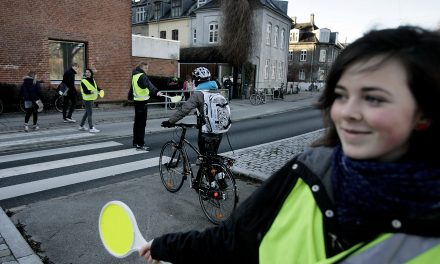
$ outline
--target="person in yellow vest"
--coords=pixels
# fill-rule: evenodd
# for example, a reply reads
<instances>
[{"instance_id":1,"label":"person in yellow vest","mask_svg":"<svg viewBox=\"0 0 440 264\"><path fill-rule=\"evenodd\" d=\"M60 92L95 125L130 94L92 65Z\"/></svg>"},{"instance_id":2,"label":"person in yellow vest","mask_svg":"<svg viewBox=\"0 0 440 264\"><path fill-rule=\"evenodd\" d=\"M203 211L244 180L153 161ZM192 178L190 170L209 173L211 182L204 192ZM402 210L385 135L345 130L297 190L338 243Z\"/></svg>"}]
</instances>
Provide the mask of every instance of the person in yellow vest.
<instances>
[{"instance_id":1,"label":"person in yellow vest","mask_svg":"<svg viewBox=\"0 0 440 264\"><path fill-rule=\"evenodd\" d=\"M101 131L94 127L92 117L94 101L98 98L98 94L101 89L97 85L94 79L94 74L91 69L87 68L85 71L85 78L82 79L81 84L81 91L84 107L85 105L85 110L84 114L80 123L79 130L82 131L86 131L87 129L84 127L86 119L88 120L89 130L90 133L97 133Z\"/></svg>"},{"instance_id":2,"label":"person in yellow vest","mask_svg":"<svg viewBox=\"0 0 440 264\"><path fill-rule=\"evenodd\" d=\"M311 147L288 162L237 208L229 220L218 226L199 231L166 234L148 242L138 252L150 263L160 260L175 263L350 263L437 263L440 257L440 156L430 151L440 149L440 108L437 101L440 96L440 33L409 26L372 31L347 46L336 59L327 77L326 86L317 104L323 112L326 129L323 137Z\"/></svg>"},{"instance_id":3,"label":"person in yellow vest","mask_svg":"<svg viewBox=\"0 0 440 264\"><path fill-rule=\"evenodd\" d=\"M137 66L132 73L132 77L131 88L133 95L133 101L135 109L135 113L133 129L133 146L138 150L144 150L148 151L150 149L145 144L145 139L144 141L146 122L147 124L148 105L147 103L151 95L159 96L163 94L152 84L147 75L148 68L149 66L147 62L141 61Z\"/></svg>"}]
</instances>

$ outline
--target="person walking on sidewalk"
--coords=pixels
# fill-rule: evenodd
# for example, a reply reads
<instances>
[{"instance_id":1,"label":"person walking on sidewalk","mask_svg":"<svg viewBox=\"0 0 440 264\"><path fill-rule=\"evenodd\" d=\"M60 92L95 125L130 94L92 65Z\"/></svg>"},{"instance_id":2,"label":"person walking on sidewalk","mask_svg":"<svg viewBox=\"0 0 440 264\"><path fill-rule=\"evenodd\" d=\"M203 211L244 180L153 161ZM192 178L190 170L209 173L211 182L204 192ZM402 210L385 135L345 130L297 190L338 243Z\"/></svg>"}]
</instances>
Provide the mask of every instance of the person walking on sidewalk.
<instances>
[{"instance_id":1,"label":"person walking on sidewalk","mask_svg":"<svg viewBox=\"0 0 440 264\"><path fill-rule=\"evenodd\" d=\"M239 206L228 221L202 232L196 231L166 234L146 243L138 252L148 261L162 260L174 263L376 263L430 263L440 256L440 157L427 149L440 149L440 111L436 98L440 98L440 33L412 27L400 27L396 29L373 30L346 47L336 59L326 80L326 88L318 101L327 129L325 135L309 149L295 157L273 175L257 190Z\"/></svg>"},{"instance_id":2,"label":"person walking on sidewalk","mask_svg":"<svg viewBox=\"0 0 440 264\"><path fill-rule=\"evenodd\" d=\"M133 146L138 150L144 150L148 151L149 147L145 146L145 131L147 120L148 110L148 106L147 102L151 95L160 96L163 94L152 84L147 75L148 68L149 66L147 62L142 61L138 65L132 72L132 76L131 89L133 93L134 106L135 108L135 113L133 129Z\"/></svg>"},{"instance_id":3,"label":"person walking on sidewalk","mask_svg":"<svg viewBox=\"0 0 440 264\"><path fill-rule=\"evenodd\" d=\"M20 98L24 98L24 104L26 113L25 116L24 131L29 133L29 127L28 122L32 114L33 117L33 130L39 130L38 121L38 109L39 107L36 102L42 98L40 83L37 80L37 76L34 71L30 71L24 78L24 80L20 90Z\"/></svg>"},{"instance_id":4,"label":"person walking on sidewalk","mask_svg":"<svg viewBox=\"0 0 440 264\"><path fill-rule=\"evenodd\" d=\"M71 122L69 123L74 123L77 121L71 118L74 111L76 105L77 97L77 92L75 86L75 74L77 74L79 70L79 66L78 63L74 62L68 70L64 73L62 82L67 86L68 90L66 96L64 97L63 108L63 121L66 123ZM69 112L67 114L67 112L68 107L69 108ZM69 100L70 102L70 108L69 105Z\"/></svg>"},{"instance_id":5,"label":"person walking on sidewalk","mask_svg":"<svg viewBox=\"0 0 440 264\"><path fill-rule=\"evenodd\" d=\"M87 129L84 127L86 119L88 119L89 131L91 133L97 133L101 130L96 129L93 124L92 117L94 101L98 98L98 92L102 90L102 89L98 87L94 78L94 74L91 69L87 68L85 71L85 78L81 82L81 91L84 107L85 105L85 111L80 124L79 131L84 131Z\"/></svg>"}]
</instances>

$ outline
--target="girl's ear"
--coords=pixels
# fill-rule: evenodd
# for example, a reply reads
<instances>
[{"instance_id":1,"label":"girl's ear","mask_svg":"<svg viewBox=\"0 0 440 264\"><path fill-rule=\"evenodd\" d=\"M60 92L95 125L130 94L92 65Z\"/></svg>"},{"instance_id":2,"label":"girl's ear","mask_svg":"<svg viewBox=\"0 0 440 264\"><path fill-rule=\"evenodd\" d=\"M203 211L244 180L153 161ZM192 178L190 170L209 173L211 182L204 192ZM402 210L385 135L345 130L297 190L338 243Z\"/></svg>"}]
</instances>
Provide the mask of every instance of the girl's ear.
<instances>
[{"instance_id":1,"label":"girl's ear","mask_svg":"<svg viewBox=\"0 0 440 264\"><path fill-rule=\"evenodd\" d=\"M428 117L424 116L423 116L416 122L415 126L415 130L418 131L424 131L428 129L432 122L432 119Z\"/></svg>"}]
</instances>

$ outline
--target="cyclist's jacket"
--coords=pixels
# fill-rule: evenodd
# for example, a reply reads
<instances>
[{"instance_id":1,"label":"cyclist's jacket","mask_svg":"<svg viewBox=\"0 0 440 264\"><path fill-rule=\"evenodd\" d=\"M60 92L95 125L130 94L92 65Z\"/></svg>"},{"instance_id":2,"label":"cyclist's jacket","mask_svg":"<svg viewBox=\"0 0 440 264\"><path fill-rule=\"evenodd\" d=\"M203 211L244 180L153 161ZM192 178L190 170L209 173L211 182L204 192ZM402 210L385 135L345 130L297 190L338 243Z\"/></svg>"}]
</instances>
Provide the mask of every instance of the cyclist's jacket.
<instances>
[{"instance_id":1,"label":"cyclist's jacket","mask_svg":"<svg viewBox=\"0 0 440 264\"><path fill-rule=\"evenodd\" d=\"M133 70L132 75L131 89L133 92L133 100L136 101L147 101L150 97L151 94L156 95L158 91L158 90L151 82L144 71L141 68L137 67Z\"/></svg>"},{"instance_id":2,"label":"cyclist's jacket","mask_svg":"<svg viewBox=\"0 0 440 264\"><path fill-rule=\"evenodd\" d=\"M295 157L272 176L246 200L240 205L228 221L220 225L201 232L196 231L168 234L154 239L151 251L153 258L171 262L175 264L182 263L330 263L430 263L440 258L440 216L437 214L428 219L394 219L393 221L378 219L372 228L358 228L351 226L338 226L334 218L334 206L331 182L331 163L332 149L322 147L311 149Z\"/></svg>"},{"instance_id":3,"label":"cyclist's jacket","mask_svg":"<svg viewBox=\"0 0 440 264\"><path fill-rule=\"evenodd\" d=\"M98 91L102 90L97 86L96 81L92 78L85 78L81 80L81 92L83 100L90 101L96 100L98 96Z\"/></svg>"}]
</instances>

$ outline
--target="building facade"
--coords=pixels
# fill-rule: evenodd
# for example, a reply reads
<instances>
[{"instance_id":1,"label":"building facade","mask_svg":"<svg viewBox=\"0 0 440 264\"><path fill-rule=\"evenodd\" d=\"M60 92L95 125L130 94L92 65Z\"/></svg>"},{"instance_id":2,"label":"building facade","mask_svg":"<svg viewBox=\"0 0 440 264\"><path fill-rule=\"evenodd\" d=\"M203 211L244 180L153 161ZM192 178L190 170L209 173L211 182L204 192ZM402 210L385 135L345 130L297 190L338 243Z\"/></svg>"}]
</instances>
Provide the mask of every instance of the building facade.
<instances>
[{"instance_id":1,"label":"building facade","mask_svg":"<svg viewBox=\"0 0 440 264\"><path fill-rule=\"evenodd\" d=\"M81 2L48 0L34 1L3 1L0 11L0 83L21 84L23 78L29 70L36 71L40 80L44 81L43 86L44 90L53 89L61 82L64 71L70 67L71 63L76 62L80 64L80 72L75 76L78 85L86 66L94 71L97 82L106 92L105 100L117 100L126 99L129 80L131 73L131 9L130 2L115 0L92 1L86 0Z\"/></svg>"},{"instance_id":2,"label":"building facade","mask_svg":"<svg viewBox=\"0 0 440 264\"><path fill-rule=\"evenodd\" d=\"M289 39L288 70L288 74L287 78L289 82L292 82L308 84L312 83L319 84L325 82L326 77L333 62L345 46L338 41L338 32L333 32L327 28L319 28L315 25L314 18L314 14L310 14L310 21L305 23L297 23L296 18L292 17L292 26L290 30Z\"/></svg>"}]
</instances>

